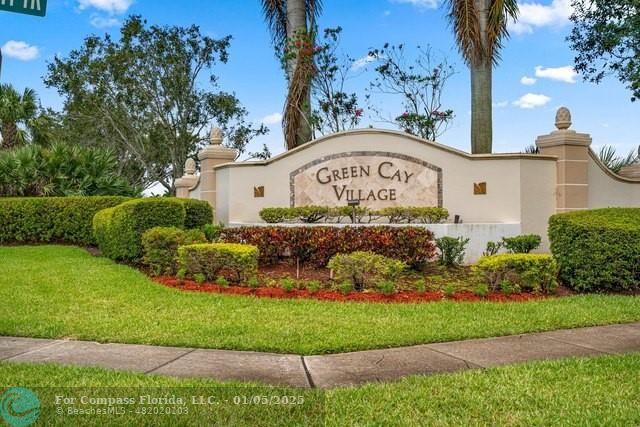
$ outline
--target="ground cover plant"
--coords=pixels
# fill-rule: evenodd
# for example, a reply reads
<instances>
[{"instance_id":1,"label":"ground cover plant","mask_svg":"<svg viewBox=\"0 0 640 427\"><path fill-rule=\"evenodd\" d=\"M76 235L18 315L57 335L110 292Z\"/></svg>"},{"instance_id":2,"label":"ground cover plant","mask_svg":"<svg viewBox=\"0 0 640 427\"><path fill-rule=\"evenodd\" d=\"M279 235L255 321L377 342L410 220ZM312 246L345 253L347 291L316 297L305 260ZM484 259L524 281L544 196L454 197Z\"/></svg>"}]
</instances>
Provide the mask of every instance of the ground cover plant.
<instances>
[{"instance_id":1,"label":"ground cover plant","mask_svg":"<svg viewBox=\"0 0 640 427\"><path fill-rule=\"evenodd\" d=\"M311 300L262 299L243 296L182 292L157 285L139 271L90 254L82 248L60 246L0 247L0 313L0 335L86 339L104 342L121 342L307 354L326 353L389 347L596 325L640 321L640 298L621 295L578 295L513 303L482 302L464 303L446 300L433 304L388 304L336 303Z\"/></svg>"},{"instance_id":2,"label":"ground cover plant","mask_svg":"<svg viewBox=\"0 0 640 427\"><path fill-rule=\"evenodd\" d=\"M302 396L305 403L298 406L221 404L213 411L205 406L190 406L191 413L177 417L164 416L151 418L133 414L120 419L120 424L137 425L152 420L153 425L199 424L220 425L289 426L308 425L336 426L484 425L535 426L635 425L640 424L640 382L636 381L640 365L640 356L636 354L539 362L482 370L440 375L409 377L398 382L324 391L295 389L247 384L223 383L201 379L183 379L118 372L103 369L0 363L0 386L10 387L18 385L38 390L42 403L41 422L56 420L52 399L55 392L49 387L71 387L78 393L112 389L141 391L161 388L175 394L215 394L233 403L233 395ZM82 417L74 419L80 425L92 425L96 418Z\"/></svg>"}]
</instances>

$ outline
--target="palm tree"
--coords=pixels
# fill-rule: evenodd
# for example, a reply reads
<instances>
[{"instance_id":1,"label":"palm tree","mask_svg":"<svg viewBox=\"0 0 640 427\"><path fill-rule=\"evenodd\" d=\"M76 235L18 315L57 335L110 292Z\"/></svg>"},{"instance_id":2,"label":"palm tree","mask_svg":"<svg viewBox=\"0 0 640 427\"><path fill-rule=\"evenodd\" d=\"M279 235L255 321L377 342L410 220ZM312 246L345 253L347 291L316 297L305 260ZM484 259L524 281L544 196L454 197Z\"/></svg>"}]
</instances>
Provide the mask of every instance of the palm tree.
<instances>
[{"instance_id":1,"label":"palm tree","mask_svg":"<svg viewBox=\"0 0 640 427\"><path fill-rule=\"evenodd\" d=\"M4 84L0 86L0 133L2 136L2 144L1 148L10 149L24 142L26 137L25 132L18 128L18 124L26 124L35 117L37 110L37 97L35 91L31 89L25 89L23 94L19 94L10 84Z\"/></svg>"},{"instance_id":2,"label":"palm tree","mask_svg":"<svg viewBox=\"0 0 640 427\"><path fill-rule=\"evenodd\" d=\"M313 59L316 24L316 19L322 7L321 0L262 0L262 5L265 18L270 30L277 55L283 62L286 72L288 83L288 94L284 109L283 128L287 149L291 149L310 141L312 137L312 131L310 122L311 84L315 71Z\"/></svg>"},{"instance_id":3,"label":"palm tree","mask_svg":"<svg viewBox=\"0 0 640 427\"><path fill-rule=\"evenodd\" d=\"M499 53L504 39L508 37L507 23L509 19L516 20L519 12L517 0L449 0L450 6L449 18L452 23L458 47L471 72L472 119L471 132L472 153L491 153L493 132L492 119L492 75L493 67L500 59Z\"/></svg>"}]
</instances>

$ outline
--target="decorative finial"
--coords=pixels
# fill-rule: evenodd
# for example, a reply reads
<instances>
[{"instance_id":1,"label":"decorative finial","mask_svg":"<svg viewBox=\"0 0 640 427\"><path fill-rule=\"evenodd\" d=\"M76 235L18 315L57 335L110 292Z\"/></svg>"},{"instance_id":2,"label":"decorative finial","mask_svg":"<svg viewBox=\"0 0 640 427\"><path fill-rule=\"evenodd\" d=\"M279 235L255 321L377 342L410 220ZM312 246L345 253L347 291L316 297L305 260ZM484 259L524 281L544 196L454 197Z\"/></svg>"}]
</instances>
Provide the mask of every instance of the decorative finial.
<instances>
[{"instance_id":1,"label":"decorative finial","mask_svg":"<svg viewBox=\"0 0 640 427\"><path fill-rule=\"evenodd\" d=\"M572 123L572 118L571 113L569 109L565 107L562 107L558 109L556 116L556 121L555 125L558 130L567 130L571 127Z\"/></svg>"},{"instance_id":2,"label":"decorative finial","mask_svg":"<svg viewBox=\"0 0 640 427\"><path fill-rule=\"evenodd\" d=\"M213 145L221 145L223 140L222 130L218 128L214 128L211 130L210 139L210 144Z\"/></svg>"},{"instance_id":3,"label":"decorative finial","mask_svg":"<svg viewBox=\"0 0 640 427\"><path fill-rule=\"evenodd\" d=\"M185 163L184 170L186 175L194 175L196 171L196 163L194 159L192 158L188 158Z\"/></svg>"}]
</instances>

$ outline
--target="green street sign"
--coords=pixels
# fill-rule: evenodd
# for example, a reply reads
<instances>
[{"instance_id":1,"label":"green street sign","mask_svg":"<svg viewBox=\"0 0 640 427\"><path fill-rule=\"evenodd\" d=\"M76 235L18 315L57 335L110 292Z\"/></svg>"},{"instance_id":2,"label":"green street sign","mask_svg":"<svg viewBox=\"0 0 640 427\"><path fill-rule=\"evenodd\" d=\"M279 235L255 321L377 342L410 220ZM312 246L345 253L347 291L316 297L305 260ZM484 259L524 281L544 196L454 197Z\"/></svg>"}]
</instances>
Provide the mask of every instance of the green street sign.
<instances>
[{"instance_id":1,"label":"green street sign","mask_svg":"<svg viewBox=\"0 0 640 427\"><path fill-rule=\"evenodd\" d=\"M37 16L45 16L47 4L47 0L0 0L0 10Z\"/></svg>"}]
</instances>

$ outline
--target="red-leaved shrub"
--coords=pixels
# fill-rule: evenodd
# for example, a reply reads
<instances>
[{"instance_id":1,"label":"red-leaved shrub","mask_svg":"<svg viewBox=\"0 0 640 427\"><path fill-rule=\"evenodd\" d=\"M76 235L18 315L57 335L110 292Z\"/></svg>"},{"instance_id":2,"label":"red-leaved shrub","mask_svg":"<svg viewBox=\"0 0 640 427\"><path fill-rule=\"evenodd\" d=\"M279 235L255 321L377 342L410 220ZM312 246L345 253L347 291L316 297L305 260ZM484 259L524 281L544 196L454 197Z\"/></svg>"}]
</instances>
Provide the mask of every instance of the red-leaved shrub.
<instances>
[{"instance_id":1,"label":"red-leaved shrub","mask_svg":"<svg viewBox=\"0 0 640 427\"><path fill-rule=\"evenodd\" d=\"M404 227L375 226L371 227L246 227L225 229L221 237L222 241L233 243L244 243L258 246L260 253L260 264L271 265L289 257L294 260L320 267L325 267L331 258L338 253L349 253L359 251L370 251L391 258L403 261L414 267L426 262L435 256L436 250L433 240L433 235L428 229L417 227Z\"/></svg>"}]
</instances>

